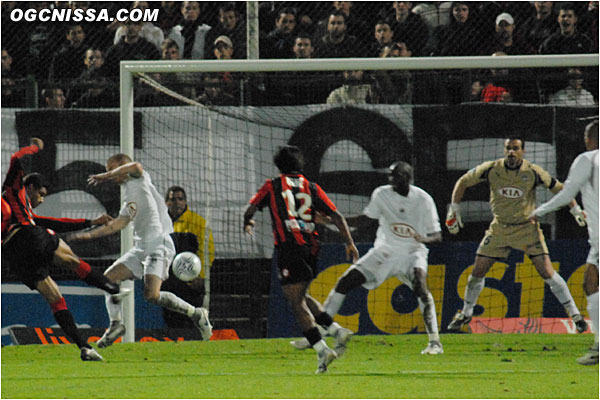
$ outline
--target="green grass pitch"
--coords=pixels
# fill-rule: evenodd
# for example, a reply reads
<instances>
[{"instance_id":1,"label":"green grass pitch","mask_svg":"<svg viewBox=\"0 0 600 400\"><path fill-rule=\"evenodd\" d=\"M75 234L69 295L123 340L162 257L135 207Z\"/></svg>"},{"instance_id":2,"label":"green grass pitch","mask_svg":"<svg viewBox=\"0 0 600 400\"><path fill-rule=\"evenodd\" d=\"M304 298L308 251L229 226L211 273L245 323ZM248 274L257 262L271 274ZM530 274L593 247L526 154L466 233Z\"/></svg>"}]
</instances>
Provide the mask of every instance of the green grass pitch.
<instances>
[{"instance_id":1,"label":"green grass pitch","mask_svg":"<svg viewBox=\"0 0 600 400\"><path fill-rule=\"evenodd\" d=\"M427 337L422 335L354 336L346 354L331 364L325 375L314 375L317 365L315 352L311 350L299 351L291 347L286 339L262 339L231 341L116 344L101 351L105 362L81 362L76 347L72 345L53 345L8 346L2 348L1 398L599 398L598 366L581 366L574 360L584 353L593 340L592 335L570 335L442 334L445 355L421 355L420 351L426 345Z\"/></svg>"}]
</instances>

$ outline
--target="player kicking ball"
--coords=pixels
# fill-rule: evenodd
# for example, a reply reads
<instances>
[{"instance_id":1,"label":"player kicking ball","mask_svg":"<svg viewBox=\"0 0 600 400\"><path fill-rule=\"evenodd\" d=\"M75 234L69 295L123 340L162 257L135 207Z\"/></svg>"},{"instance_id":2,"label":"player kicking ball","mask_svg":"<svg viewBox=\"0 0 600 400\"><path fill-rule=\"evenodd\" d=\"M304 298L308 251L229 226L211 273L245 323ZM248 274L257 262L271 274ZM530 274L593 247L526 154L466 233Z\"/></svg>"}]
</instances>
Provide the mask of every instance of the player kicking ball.
<instances>
[{"instance_id":1,"label":"player kicking ball","mask_svg":"<svg viewBox=\"0 0 600 400\"><path fill-rule=\"evenodd\" d=\"M144 300L190 317L205 340L209 340L212 334L212 327L208 318L208 311L203 307L196 308L170 292L160 290L162 284L168 277L170 265L175 255L175 247L170 235L173 231L173 226L163 199L152 183L149 175L138 162L133 162L130 157L124 154L115 154L108 159L106 167L107 172L90 176L88 180L89 184L96 185L105 182L114 182L124 187L125 200L118 217L101 227L88 232L80 232L71 236L70 240L90 240L116 233L133 221L135 246L114 262L105 272L105 276L112 282L119 284L125 280L144 279ZM98 342L98 347L106 347L125 334L126 329L122 321L122 310L121 297L117 295L106 295L106 306L110 320L110 327Z\"/></svg>"},{"instance_id":2,"label":"player kicking ball","mask_svg":"<svg viewBox=\"0 0 600 400\"><path fill-rule=\"evenodd\" d=\"M350 267L338 281L335 287L330 293L324 304L325 312L332 317L337 314L349 292L361 286L369 290L375 289L390 277L395 276L411 288L417 297L428 335L428 345L420 354L443 354L443 348L439 335L434 300L427 286L428 248L424 245L442 241L441 229L435 204L430 195L420 188L410 184L412 177L412 167L406 162L396 162L390 167L389 184L375 189L368 204L364 210L364 215L357 217L349 217L347 221L363 223L371 219L379 220L379 227L373 248ZM307 347L304 339L290 343L296 348L303 349Z\"/></svg>"}]
</instances>

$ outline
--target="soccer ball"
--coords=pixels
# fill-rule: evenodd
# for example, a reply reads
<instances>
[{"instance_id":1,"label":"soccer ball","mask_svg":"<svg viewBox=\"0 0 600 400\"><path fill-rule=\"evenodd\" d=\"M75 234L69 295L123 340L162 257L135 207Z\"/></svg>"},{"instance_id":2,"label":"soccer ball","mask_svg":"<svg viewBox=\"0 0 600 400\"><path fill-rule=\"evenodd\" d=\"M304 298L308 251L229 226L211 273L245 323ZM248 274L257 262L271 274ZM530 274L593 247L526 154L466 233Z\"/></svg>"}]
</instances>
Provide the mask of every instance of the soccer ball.
<instances>
[{"instance_id":1,"label":"soccer ball","mask_svg":"<svg viewBox=\"0 0 600 400\"><path fill-rule=\"evenodd\" d=\"M172 264L172 270L175 276L182 281L190 281L199 276L202 268L202 264L200 259L196 254L189 252L182 252L176 256Z\"/></svg>"}]
</instances>

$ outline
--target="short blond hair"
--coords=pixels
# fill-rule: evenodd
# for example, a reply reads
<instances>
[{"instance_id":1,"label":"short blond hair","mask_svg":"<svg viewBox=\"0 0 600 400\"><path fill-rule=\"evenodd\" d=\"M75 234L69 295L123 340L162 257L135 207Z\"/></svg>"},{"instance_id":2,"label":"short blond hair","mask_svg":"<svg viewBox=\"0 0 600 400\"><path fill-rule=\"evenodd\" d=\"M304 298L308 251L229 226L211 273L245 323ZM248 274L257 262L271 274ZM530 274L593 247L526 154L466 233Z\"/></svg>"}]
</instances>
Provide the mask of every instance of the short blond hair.
<instances>
[{"instance_id":1,"label":"short blond hair","mask_svg":"<svg viewBox=\"0 0 600 400\"><path fill-rule=\"evenodd\" d=\"M127 163L132 162L132 159L127 155L123 153L119 153L110 157L107 161L107 165L114 163L116 163L119 165L123 165Z\"/></svg>"}]
</instances>

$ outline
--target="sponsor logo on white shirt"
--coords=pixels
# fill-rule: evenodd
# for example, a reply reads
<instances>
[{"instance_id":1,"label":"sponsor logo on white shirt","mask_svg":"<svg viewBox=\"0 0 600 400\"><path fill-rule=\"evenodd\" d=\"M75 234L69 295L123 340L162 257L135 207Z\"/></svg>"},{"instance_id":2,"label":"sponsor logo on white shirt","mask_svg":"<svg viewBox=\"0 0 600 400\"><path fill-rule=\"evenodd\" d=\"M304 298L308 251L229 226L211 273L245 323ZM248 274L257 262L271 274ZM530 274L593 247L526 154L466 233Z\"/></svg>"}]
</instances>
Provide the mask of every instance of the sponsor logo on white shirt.
<instances>
[{"instance_id":1,"label":"sponsor logo on white shirt","mask_svg":"<svg viewBox=\"0 0 600 400\"><path fill-rule=\"evenodd\" d=\"M393 223L390 227L392 232L397 236L404 238L408 238L413 236L415 234L415 230L412 226L402 223Z\"/></svg>"}]
</instances>

